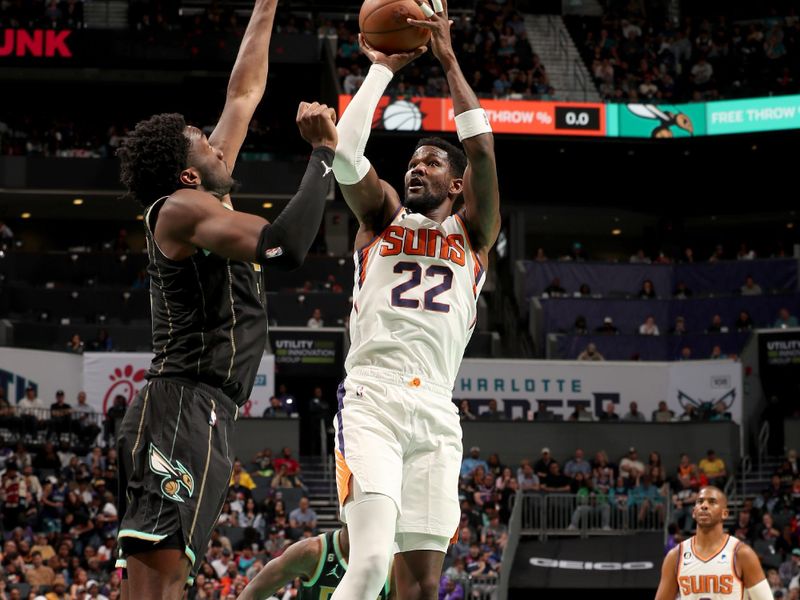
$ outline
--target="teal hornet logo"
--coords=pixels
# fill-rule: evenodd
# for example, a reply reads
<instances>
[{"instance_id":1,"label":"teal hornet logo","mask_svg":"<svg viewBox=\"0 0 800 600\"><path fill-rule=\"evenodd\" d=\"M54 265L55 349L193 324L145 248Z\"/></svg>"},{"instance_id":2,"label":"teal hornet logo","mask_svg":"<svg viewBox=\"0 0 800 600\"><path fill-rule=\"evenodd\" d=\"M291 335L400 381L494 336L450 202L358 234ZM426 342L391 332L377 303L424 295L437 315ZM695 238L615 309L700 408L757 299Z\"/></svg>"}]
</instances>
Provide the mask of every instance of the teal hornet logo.
<instances>
[{"instance_id":1,"label":"teal hornet logo","mask_svg":"<svg viewBox=\"0 0 800 600\"><path fill-rule=\"evenodd\" d=\"M168 498L174 501L181 502L185 502L178 494L182 485L185 489L191 499L194 487L194 480L192 476L184 466L178 460L173 463L151 442L149 454L149 462L151 470L158 475L163 476L161 487L162 493Z\"/></svg>"}]
</instances>

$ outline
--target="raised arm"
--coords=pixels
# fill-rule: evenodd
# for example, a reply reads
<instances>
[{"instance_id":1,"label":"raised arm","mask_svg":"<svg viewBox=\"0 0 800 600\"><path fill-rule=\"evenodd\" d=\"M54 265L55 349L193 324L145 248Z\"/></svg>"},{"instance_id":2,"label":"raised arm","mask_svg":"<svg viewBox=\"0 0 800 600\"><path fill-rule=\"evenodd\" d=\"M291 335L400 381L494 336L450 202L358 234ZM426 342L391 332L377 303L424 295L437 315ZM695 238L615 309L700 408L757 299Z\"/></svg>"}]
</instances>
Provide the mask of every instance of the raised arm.
<instances>
[{"instance_id":1,"label":"raised arm","mask_svg":"<svg viewBox=\"0 0 800 600\"><path fill-rule=\"evenodd\" d=\"M656 593L655 600L674 600L678 594L677 569L678 554L680 546L676 546L667 554L663 562L660 582Z\"/></svg>"},{"instance_id":2,"label":"raised arm","mask_svg":"<svg viewBox=\"0 0 800 600\"><path fill-rule=\"evenodd\" d=\"M261 600L270 596L288 582L299 576L306 580L311 578L320 559L321 543L319 537L315 537L292 544L280 556L269 561L249 584L245 588L237 600Z\"/></svg>"},{"instance_id":3,"label":"raised arm","mask_svg":"<svg viewBox=\"0 0 800 600\"><path fill-rule=\"evenodd\" d=\"M210 144L224 153L228 171L232 173L241 147L247 134L249 124L266 88L268 68L268 52L276 8L278 0L257 0L241 43L237 57L229 80L224 108L221 117L209 139Z\"/></svg>"},{"instance_id":4,"label":"raised arm","mask_svg":"<svg viewBox=\"0 0 800 600\"><path fill-rule=\"evenodd\" d=\"M261 217L228 209L215 197L204 191L193 189L182 189L171 195L161 208L154 235L162 251L175 261L187 258L199 247L233 260L254 261L285 269L294 269L301 265L319 229L330 184L329 165L333 159L337 139L334 110L316 103L310 104L302 102L298 111L297 122L303 136L314 148L299 189L272 225Z\"/></svg>"},{"instance_id":5,"label":"raised arm","mask_svg":"<svg viewBox=\"0 0 800 600\"><path fill-rule=\"evenodd\" d=\"M426 51L427 47L421 47L410 53L386 55L368 46L363 37L359 35L361 49L373 63L363 83L342 115L338 125L339 141L333 166L334 174L346 201L364 229L374 232L382 230L385 225L400 205L400 199L396 191L386 182L381 180L364 154L365 149L371 130L374 112L387 86L396 72Z\"/></svg>"},{"instance_id":6,"label":"raised arm","mask_svg":"<svg viewBox=\"0 0 800 600\"><path fill-rule=\"evenodd\" d=\"M431 30L432 51L443 67L451 92L458 135L468 159L468 165L464 175L464 219L471 236L473 248L485 258L496 240L500 230L499 193L493 137L487 118L475 94L467 82L460 68L452 46L446 0L433 0L434 12L427 20L407 20L411 24ZM423 12L430 13L430 8L423 4Z\"/></svg>"}]
</instances>

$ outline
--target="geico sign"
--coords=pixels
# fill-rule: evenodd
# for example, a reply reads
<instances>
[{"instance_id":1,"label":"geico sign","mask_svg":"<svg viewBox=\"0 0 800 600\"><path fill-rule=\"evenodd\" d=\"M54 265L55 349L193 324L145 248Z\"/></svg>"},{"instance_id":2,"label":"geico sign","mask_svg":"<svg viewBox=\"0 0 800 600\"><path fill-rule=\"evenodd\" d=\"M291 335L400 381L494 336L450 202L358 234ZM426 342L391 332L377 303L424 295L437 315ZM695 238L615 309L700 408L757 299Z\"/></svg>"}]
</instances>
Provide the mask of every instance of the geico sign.
<instances>
[{"instance_id":1,"label":"geico sign","mask_svg":"<svg viewBox=\"0 0 800 600\"><path fill-rule=\"evenodd\" d=\"M53 57L58 56L68 58L72 58L72 53L67 45L66 40L72 32L68 30L57 31L51 30L23 30L5 29L0 39L0 57L13 55L19 57L27 56L40 57Z\"/></svg>"},{"instance_id":2,"label":"geico sign","mask_svg":"<svg viewBox=\"0 0 800 600\"><path fill-rule=\"evenodd\" d=\"M531 565L537 567L557 569L606 571L641 570L654 569L654 563L649 561L625 562L599 562L583 561L559 560L547 558L531 557L529 561Z\"/></svg>"}]
</instances>

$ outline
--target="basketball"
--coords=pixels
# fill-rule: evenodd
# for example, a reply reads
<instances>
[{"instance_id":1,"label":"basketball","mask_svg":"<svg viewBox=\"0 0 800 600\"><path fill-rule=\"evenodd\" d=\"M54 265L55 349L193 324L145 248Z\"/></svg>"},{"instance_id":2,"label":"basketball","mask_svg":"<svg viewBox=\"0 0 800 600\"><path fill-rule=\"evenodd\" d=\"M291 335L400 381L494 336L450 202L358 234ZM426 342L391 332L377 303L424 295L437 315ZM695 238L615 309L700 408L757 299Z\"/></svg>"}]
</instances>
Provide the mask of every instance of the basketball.
<instances>
[{"instance_id":1,"label":"basketball","mask_svg":"<svg viewBox=\"0 0 800 600\"><path fill-rule=\"evenodd\" d=\"M430 37L430 31L409 24L405 19L410 18L421 20L426 19L418 4L413 0L366 0L361 8L359 16L359 27L367 42L370 46L386 54L409 52L427 43Z\"/></svg>"}]
</instances>

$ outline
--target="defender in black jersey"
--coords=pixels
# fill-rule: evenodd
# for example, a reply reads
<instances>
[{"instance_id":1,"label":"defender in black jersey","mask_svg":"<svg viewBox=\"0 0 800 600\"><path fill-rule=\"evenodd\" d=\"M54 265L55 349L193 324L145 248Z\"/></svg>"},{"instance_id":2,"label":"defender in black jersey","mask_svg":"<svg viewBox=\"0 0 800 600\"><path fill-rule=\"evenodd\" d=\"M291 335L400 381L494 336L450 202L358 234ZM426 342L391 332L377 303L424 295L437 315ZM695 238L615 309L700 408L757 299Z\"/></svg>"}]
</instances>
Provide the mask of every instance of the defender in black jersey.
<instances>
[{"instance_id":1,"label":"defender in black jersey","mask_svg":"<svg viewBox=\"0 0 800 600\"><path fill-rule=\"evenodd\" d=\"M149 266L154 355L146 385L128 409L119 432L120 482L120 566L126 567L127 581L123 586L123 599L152 600L182 597L184 587L197 570L228 489L233 457L230 444L239 408L248 398L267 339L266 305L262 277L262 267L295 268L303 262L321 222L337 140L334 112L323 104L301 102L296 120L302 137L314 147L298 192L272 225L260 217L234 211L229 197L234 181L231 174L254 111L264 93L267 77L268 49L277 0L257 0L229 81L225 107L216 128L208 139L176 114L157 115L138 124L120 147L121 177L130 194L143 204Z\"/></svg>"},{"instance_id":2,"label":"defender in black jersey","mask_svg":"<svg viewBox=\"0 0 800 600\"><path fill-rule=\"evenodd\" d=\"M269 561L239 596L238 600L262 600L271 596L289 581L299 577L302 582L302 587L298 596L299 600L328 600L346 571L349 552L349 542L346 526L341 529L296 542L287 548L283 554ZM395 598L390 575L386 580L377 600L387 600Z\"/></svg>"}]
</instances>

